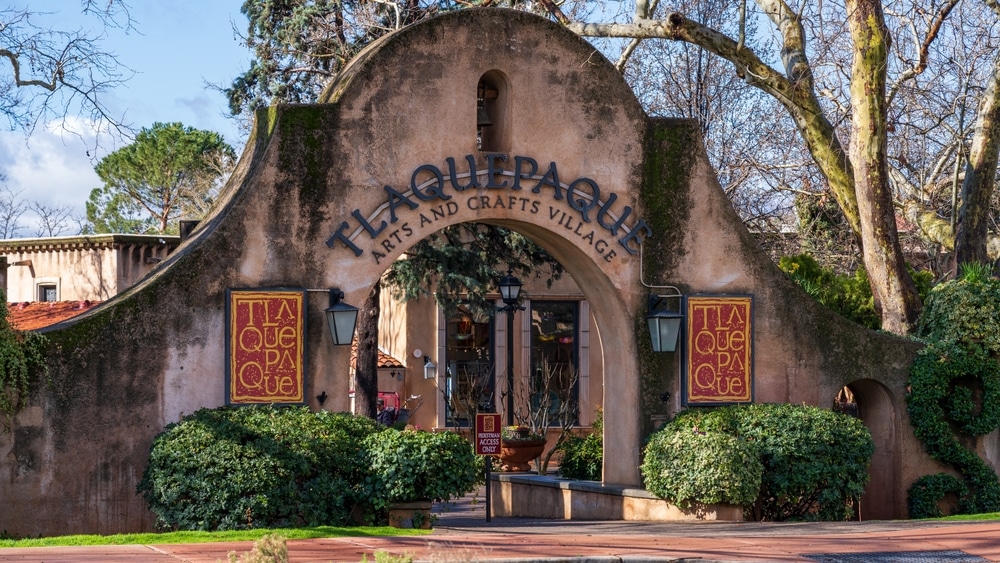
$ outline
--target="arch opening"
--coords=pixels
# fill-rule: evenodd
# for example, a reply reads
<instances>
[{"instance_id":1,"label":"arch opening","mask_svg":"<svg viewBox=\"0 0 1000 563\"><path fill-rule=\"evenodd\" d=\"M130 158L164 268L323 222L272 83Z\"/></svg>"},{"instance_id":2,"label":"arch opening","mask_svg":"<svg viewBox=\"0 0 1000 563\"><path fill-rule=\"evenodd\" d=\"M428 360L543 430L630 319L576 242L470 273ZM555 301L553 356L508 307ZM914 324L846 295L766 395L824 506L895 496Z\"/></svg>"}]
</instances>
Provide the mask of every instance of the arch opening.
<instances>
[{"instance_id":1,"label":"arch opening","mask_svg":"<svg viewBox=\"0 0 1000 563\"><path fill-rule=\"evenodd\" d=\"M905 507L901 507L896 482L900 464L896 450L896 430L898 421L890 391L878 381L864 379L851 382L840 390L834 400L834 410L859 418L872 435L875 448L868 471L869 479L859 505L856 509L856 517L860 520L881 520L905 517Z\"/></svg>"},{"instance_id":2,"label":"arch opening","mask_svg":"<svg viewBox=\"0 0 1000 563\"><path fill-rule=\"evenodd\" d=\"M483 74L478 81L476 95L476 145L478 150L484 152L504 152L509 151L510 140L509 125L511 118L509 114L510 85L506 77L500 70L490 70Z\"/></svg>"},{"instance_id":3,"label":"arch opening","mask_svg":"<svg viewBox=\"0 0 1000 563\"><path fill-rule=\"evenodd\" d=\"M525 310L515 314L514 347L514 397L522 409L538 406L534 391L525 392L534 382L533 376L544 367L549 356L571 358L558 368L572 373L555 373L555 379L573 384L571 392L577 403L577 426L589 427L599 406L604 411L606 435L616 436L604 458L621 459L639 454L621 435L635 435L638 444L638 418L634 412L618 412L616 405L626 405L625 394L638 395L633 384L609 385L606 366L614 365L617 376L625 380L637 372L634 353L629 342L609 347L601 334L631 334L631 316L618 290L598 265L568 239L537 225L512 220L491 218L482 223L506 228L525 236L546 250L565 270L564 278L547 289L544 280L522 280L527 284ZM406 358L405 378L393 379L390 373L379 375L379 391L396 391L401 397L422 396L420 412L410 415L410 422L422 427L468 431L470 408L490 405L503 414L507 387L505 382L506 316L502 312L487 320L469 310L444 311L431 299L422 298L416 301L383 306L378 345L396 356ZM613 463L604 479L632 483L635 478ZM437 367L434 379L426 380L420 375L425 357L430 357ZM422 323L414 328L405 320L406 316L435 319L433 327ZM463 406L452 403L462 391L472 394ZM482 355L484 339L491 340L487 360ZM400 258L411 252L418 241L399 251ZM489 368L490 380L476 380ZM550 426L550 438L560 431L558 426ZM503 274L503 265L497 266L497 277ZM445 228L471 221L456 221ZM558 399L551 408L558 408Z\"/></svg>"}]
</instances>

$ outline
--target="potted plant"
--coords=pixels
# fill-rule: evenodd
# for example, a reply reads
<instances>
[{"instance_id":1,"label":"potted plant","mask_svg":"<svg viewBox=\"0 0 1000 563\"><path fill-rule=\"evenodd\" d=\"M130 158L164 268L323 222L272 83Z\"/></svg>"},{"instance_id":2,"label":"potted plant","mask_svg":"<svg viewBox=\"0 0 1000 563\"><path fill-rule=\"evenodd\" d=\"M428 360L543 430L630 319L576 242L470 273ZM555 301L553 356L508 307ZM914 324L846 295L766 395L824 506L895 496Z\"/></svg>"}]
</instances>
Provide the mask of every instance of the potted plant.
<instances>
[{"instance_id":1,"label":"potted plant","mask_svg":"<svg viewBox=\"0 0 1000 563\"><path fill-rule=\"evenodd\" d=\"M471 443L459 435L451 432L436 433L388 428L366 438L372 476L372 501L376 509L388 509L390 526L430 528L432 524L431 507L433 501L444 501L474 491L481 484L482 476Z\"/></svg>"},{"instance_id":2,"label":"potted plant","mask_svg":"<svg viewBox=\"0 0 1000 563\"><path fill-rule=\"evenodd\" d=\"M529 461L537 458L543 453L546 443L546 439L544 435L537 432L533 432L529 427L518 425L503 427L501 434L501 450L500 457L502 471L530 471Z\"/></svg>"},{"instance_id":3,"label":"potted plant","mask_svg":"<svg viewBox=\"0 0 1000 563\"><path fill-rule=\"evenodd\" d=\"M572 434L578 418L578 405L574 391L579 372L570 366L558 366L542 361L526 384L514 385L514 419L517 424L506 429L501 435L501 469L508 471L530 471L529 460L536 460L537 472L543 475L547 473L549 462L555 452ZM555 434L553 442L549 445L550 430Z\"/></svg>"}]
</instances>

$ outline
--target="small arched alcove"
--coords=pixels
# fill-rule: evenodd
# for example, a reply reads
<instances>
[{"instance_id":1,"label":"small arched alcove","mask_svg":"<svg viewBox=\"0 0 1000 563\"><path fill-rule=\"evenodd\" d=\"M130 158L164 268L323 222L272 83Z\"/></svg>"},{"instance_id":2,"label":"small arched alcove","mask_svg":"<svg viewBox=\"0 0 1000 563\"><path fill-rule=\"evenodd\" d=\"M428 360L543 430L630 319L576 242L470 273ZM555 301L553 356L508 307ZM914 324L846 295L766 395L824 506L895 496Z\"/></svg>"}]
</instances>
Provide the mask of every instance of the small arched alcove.
<instances>
[{"instance_id":1,"label":"small arched alcove","mask_svg":"<svg viewBox=\"0 0 1000 563\"><path fill-rule=\"evenodd\" d=\"M476 95L476 116L477 146L478 150L486 152L507 152L510 148L509 121L510 123L509 106L510 93L508 81L503 73L497 70L490 70L482 75L478 81Z\"/></svg>"},{"instance_id":2,"label":"small arched alcove","mask_svg":"<svg viewBox=\"0 0 1000 563\"><path fill-rule=\"evenodd\" d=\"M854 381L840 391L835 401L835 409L861 419L873 437L875 449L869 469L869 479L861 500L858 517L864 520L885 520L906 516L896 513L896 482L900 461L896 453L896 429L898 422L892 398L888 390L881 383L866 379Z\"/></svg>"}]
</instances>

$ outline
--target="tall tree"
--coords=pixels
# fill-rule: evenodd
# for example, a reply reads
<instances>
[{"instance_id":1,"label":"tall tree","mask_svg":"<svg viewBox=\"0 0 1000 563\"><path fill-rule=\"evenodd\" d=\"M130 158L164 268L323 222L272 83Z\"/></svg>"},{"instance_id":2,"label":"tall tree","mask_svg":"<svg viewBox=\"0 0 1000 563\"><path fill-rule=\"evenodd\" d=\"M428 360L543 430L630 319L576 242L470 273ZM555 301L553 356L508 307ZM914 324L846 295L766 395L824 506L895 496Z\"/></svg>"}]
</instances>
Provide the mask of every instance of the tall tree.
<instances>
[{"instance_id":1,"label":"tall tree","mask_svg":"<svg viewBox=\"0 0 1000 563\"><path fill-rule=\"evenodd\" d=\"M228 176L235 160L235 152L218 133L186 127L179 123L156 123L150 128L143 128L133 143L103 158L95 169L105 186L93 189L88 206L88 219L96 226L105 225L123 218L130 222L136 218L133 212L138 208L152 221L150 230L161 234L176 229L175 221L187 210L193 208L202 209ZM227 163L220 170L219 162Z\"/></svg>"},{"instance_id":2,"label":"tall tree","mask_svg":"<svg viewBox=\"0 0 1000 563\"><path fill-rule=\"evenodd\" d=\"M742 27L733 37L675 11L651 20L650 4L640 0L632 23L575 23L550 4L556 18L581 35L638 39L671 39L698 46L730 62L743 80L779 101L793 120L800 135L863 249L864 263L882 308L883 328L901 333L910 331L920 304L901 259L895 218L890 212L893 200L884 196L889 182L888 152L881 138L888 131L855 126L849 132L853 150L849 154L840 138L849 133L838 129L839 122L853 110L868 113L871 108L891 127L889 119L901 116L884 105L891 101L899 85L914 81L926 67L927 55L959 0L948 0L931 7L901 0L893 3L897 19L907 18L918 39L918 61L892 60L882 54L882 68L868 68L868 55L873 54L868 40L885 40L880 49L890 49L891 42L879 15L881 32L859 35L861 23L850 23L860 9L871 15L882 14L882 1L810 4L802 4L802 10L794 10L782 0L755 0L756 13L745 16L746 21L759 14L772 24L780 52L781 72L768 64L762 55L747 45ZM878 88L879 75L891 69L900 71L888 95L881 86L881 94L851 88L854 77ZM818 39L824 33L832 40L811 50L821 57L824 64L818 67L811 62L809 38ZM862 56L850 64L828 62L841 52ZM834 69L822 85L817 85L817 70ZM846 104L839 103L838 92L850 92ZM860 197L867 198L864 209L859 208ZM862 156L869 161L864 164L853 160ZM865 166L861 179L858 175L858 165ZM875 103L875 95L889 100ZM860 73L843 72L852 66ZM807 11L813 19L804 19Z\"/></svg>"},{"instance_id":3,"label":"tall tree","mask_svg":"<svg viewBox=\"0 0 1000 563\"><path fill-rule=\"evenodd\" d=\"M22 191L14 191L10 186L6 185L6 176L0 172L0 239L14 238L20 235L23 230L28 227L22 222L26 214L35 216L35 224L34 237L50 237L63 235L74 230L73 223L79 224L81 219L71 216L71 210L68 206L48 205L35 201L27 200L21 196Z\"/></svg>"},{"instance_id":4,"label":"tall tree","mask_svg":"<svg viewBox=\"0 0 1000 563\"><path fill-rule=\"evenodd\" d=\"M908 274L899 242L889 182L887 152L887 135L886 76L889 54L890 36L886 28L880 0L846 0L847 19L854 47L850 88L852 103L852 137L851 155L855 180L854 190L859 209L864 260L876 297L876 303L881 303L882 329L899 334L906 334L914 328L920 308L920 300L913 280Z\"/></svg>"},{"instance_id":5,"label":"tall tree","mask_svg":"<svg viewBox=\"0 0 1000 563\"><path fill-rule=\"evenodd\" d=\"M996 51L991 75L982 95L976 119L975 131L969 151L961 193L961 206L955 243L956 261L956 273L963 263L988 263L990 258L987 248L989 210L996 183L998 160L1000 156L1000 51ZM1000 21L1000 0L984 0L985 3ZM1000 240L995 246L1000 247Z\"/></svg>"},{"instance_id":6,"label":"tall tree","mask_svg":"<svg viewBox=\"0 0 1000 563\"><path fill-rule=\"evenodd\" d=\"M62 235L72 230L72 223L74 219L72 216L72 211L69 206L49 205L37 202L30 202L28 205L30 211L36 215L36 223L35 236L40 237L53 237Z\"/></svg>"},{"instance_id":7,"label":"tall tree","mask_svg":"<svg viewBox=\"0 0 1000 563\"><path fill-rule=\"evenodd\" d=\"M228 88L224 88L232 115L242 115L248 124L254 110L276 103L308 103L316 100L325 84L356 54L366 45L380 36L432 14L449 4L416 0L246 0L240 10L248 19L248 28L244 40L254 56L249 69L236 78Z\"/></svg>"}]
</instances>

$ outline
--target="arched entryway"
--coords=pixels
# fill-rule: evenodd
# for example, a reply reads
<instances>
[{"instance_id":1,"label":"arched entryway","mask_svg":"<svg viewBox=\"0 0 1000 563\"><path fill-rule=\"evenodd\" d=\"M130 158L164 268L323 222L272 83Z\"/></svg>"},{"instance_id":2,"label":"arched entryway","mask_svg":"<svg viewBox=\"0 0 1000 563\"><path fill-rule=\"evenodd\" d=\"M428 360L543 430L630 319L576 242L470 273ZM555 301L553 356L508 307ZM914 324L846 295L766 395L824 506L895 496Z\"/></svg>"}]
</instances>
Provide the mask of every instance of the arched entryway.
<instances>
[{"instance_id":1,"label":"arched entryway","mask_svg":"<svg viewBox=\"0 0 1000 563\"><path fill-rule=\"evenodd\" d=\"M858 518L864 520L884 520L905 516L896 513L897 477L899 470L896 452L898 422L893 401L888 389L877 381L864 379L852 382L838 393L835 405L838 410L861 419L872 435L875 445L875 449L869 469L869 479L858 510Z\"/></svg>"}]
</instances>

